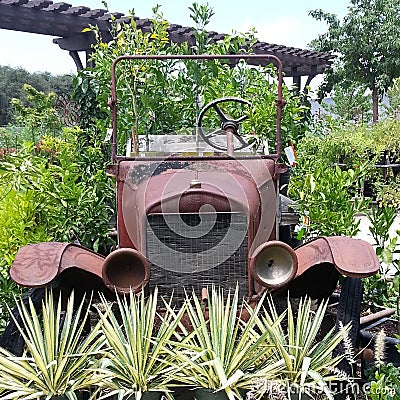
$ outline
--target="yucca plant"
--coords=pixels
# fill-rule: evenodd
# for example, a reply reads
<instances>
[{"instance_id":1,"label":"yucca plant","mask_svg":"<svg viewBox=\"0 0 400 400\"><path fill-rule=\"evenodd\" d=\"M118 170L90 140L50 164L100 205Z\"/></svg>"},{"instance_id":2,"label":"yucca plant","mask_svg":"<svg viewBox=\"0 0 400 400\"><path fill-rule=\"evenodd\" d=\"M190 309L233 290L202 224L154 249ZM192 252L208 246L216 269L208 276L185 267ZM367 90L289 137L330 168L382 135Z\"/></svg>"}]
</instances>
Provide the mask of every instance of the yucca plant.
<instances>
[{"instance_id":1,"label":"yucca plant","mask_svg":"<svg viewBox=\"0 0 400 400\"><path fill-rule=\"evenodd\" d=\"M4 390L1 398L5 400L10 399L26 400L35 399L49 400L53 397L65 396L70 400L77 400L77 393L84 389L88 390L103 378L95 372L94 367L105 341L100 334L99 324L90 330L87 336L84 327L89 317L89 307L83 299L78 308L74 310L74 293L69 297L65 311L62 310L62 297L55 303L52 291L47 291L40 315L36 310L31 300L26 306L21 300L17 305L22 322L15 321L24 339L27 349L22 357L15 356L4 349L0 349L0 391Z\"/></svg>"},{"instance_id":2,"label":"yucca plant","mask_svg":"<svg viewBox=\"0 0 400 400\"><path fill-rule=\"evenodd\" d=\"M333 391L329 386L329 382L344 380L351 382L351 378L339 370L337 366L346 355L340 355L334 356L334 351L342 340L346 341L346 336L350 328L349 324L336 333L334 328L321 338L317 337L321 332L321 326L326 312L327 302L322 302L315 311L312 311L312 304L310 299L300 299L296 315L289 300L287 310L279 316L274 305L270 300L268 310L260 313L257 323L259 329L264 332L268 332L268 343L274 346L276 350L271 356L272 360L283 360L285 365L277 378L287 389L287 393L297 393L288 398L294 399L301 398L301 392L313 398L322 392L325 398L333 400ZM262 389L268 388L268 384L263 386L258 380L257 384L261 390L255 398L260 398L265 394ZM350 353L347 357L353 357ZM276 321L281 321L277 325Z\"/></svg>"},{"instance_id":3,"label":"yucca plant","mask_svg":"<svg viewBox=\"0 0 400 400\"><path fill-rule=\"evenodd\" d=\"M234 293L228 292L225 298L222 289L217 289L213 287L206 308L195 295L188 299L188 315L192 330L188 330L181 326L182 335L177 332L175 345L176 362L181 366L176 376L180 381L198 388L210 389L215 392L224 391L228 399L241 398L241 390L250 387L255 379L262 377L273 379L284 369L284 360L269 361L274 349L266 340L269 332L257 330L257 315L260 310L262 299L254 309L244 302L240 303L237 288ZM278 319L274 324L280 324Z\"/></svg>"},{"instance_id":4,"label":"yucca plant","mask_svg":"<svg viewBox=\"0 0 400 400\"><path fill-rule=\"evenodd\" d=\"M138 298L132 291L125 298L117 297L116 311L103 300L104 310L100 312L102 328L109 350L102 362L100 373L106 373L108 377L100 386L102 397L106 397L118 394L118 398L133 397L138 400L147 392L163 392L169 397L169 385L173 379L177 366L173 364L173 354L168 344L178 325L181 318L185 311L185 306L175 312L166 301L163 313L159 314L157 310L158 298L157 289L146 298L143 292Z\"/></svg>"}]
</instances>

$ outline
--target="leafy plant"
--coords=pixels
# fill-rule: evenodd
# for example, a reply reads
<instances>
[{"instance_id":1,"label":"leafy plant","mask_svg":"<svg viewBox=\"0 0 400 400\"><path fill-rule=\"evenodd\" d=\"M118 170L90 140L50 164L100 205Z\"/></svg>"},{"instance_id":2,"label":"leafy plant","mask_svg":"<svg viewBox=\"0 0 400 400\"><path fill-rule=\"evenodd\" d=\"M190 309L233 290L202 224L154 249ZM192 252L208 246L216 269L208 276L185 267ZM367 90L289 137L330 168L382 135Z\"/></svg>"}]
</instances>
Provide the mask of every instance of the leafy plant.
<instances>
[{"instance_id":1,"label":"leafy plant","mask_svg":"<svg viewBox=\"0 0 400 400\"><path fill-rule=\"evenodd\" d=\"M322 325L328 302L321 303L315 312L311 312L311 299L301 299L298 308L296 315L289 300L286 315L278 315L274 305L270 302L269 311L261 314L257 321L257 325L261 332L268 332L267 343L274 347L275 351L270 354L272 363L282 359L285 367L274 377L280 384L280 388L286 387L287 393L305 393L312 397L322 393L329 399L333 399L334 390L329 384L347 379L350 384L352 379L336 368L345 355L352 360L353 354L333 356L334 351L342 340L346 339L350 326L345 327L340 331L335 333L334 328L326 334L322 340L317 339ZM251 391L254 398L260 398L270 390L270 385L256 382L255 390ZM345 351L351 351L350 347Z\"/></svg>"},{"instance_id":2,"label":"leafy plant","mask_svg":"<svg viewBox=\"0 0 400 400\"><path fill-rule=\"evenodd\" d=\"M366 391L367 398L374 400L394 400L400 397L400 369L392 364L387 362L385 359L385 333L383 329L377 334L374 349L375 362L373 367L368 371L369 385L367 392Z\"/></svg>"},{"instance_id":3,"label":"leafy plant","mask_svg":"<svg viewBox=\"0 0 400 400\"><path fill-rule=\"evenodd\" d=\"M159 134L179 131L184 128L193 128L196 122L196 118L202 106L217 98L226 96L249 97L253 101L254 107L243 131L249 134L254 131L258 136L251 137L256 146L269 136L271 150L274 145L276 92L275 73L271 66L257 69L242 62L233 68L227 62L212 60L203 61L193 60L178 61L136 60L127 62L121 62L117 65L118 129L120 141L119 147L125 146L127 138L138 135ZM151 26L148 33L138 29L131 15L131 24L114 24L112 32L113 40L104 44L96 28L90 28L98 35L92 56L95 67L84 72L85 77L78 78L82 91L87 91L91 97L95 91L99 109L108 114L109 85L111 64L117 56L129 54L205 54L252 53L252 46L256 41L253 30L242 34L227 35L224 39L212 44L205 29L213 14L212 8L194 3L189 9L196 26L194 32L196 43L190 47L186 42L179 45L170 43L168 37L168 22L164 20L159 8L155 8ZM285 99L287 105L283 113L282 131L286 141L299 138L302 134L301 122L304 118L305 107L300 104L300 100L285 87ZM103 118L96 121L105 136L107 130L110 126L110 118Z\"/></svg>"},{"instance_id":4,"label":"leafy plant","mask_svg":"<svg viewBox=\"0 0 400 400\"><path fill-rule=\"evenodd\" d=\"M376 254L380 262L380 270L378 274L365 279L365 299L374 305L389 306L397 309L397 314L400 315L400 261L395 258L395 254L400 252L399 247L399 231L392 238L390 231L394 223L397 214L396 209L384 205L383 207L371 208L370 214L367 214L370 224L369 230L374 242Z\"/></svg>"},{"instance_id":5,"label":"leafy plant","mask_svg":"<svg viewBox=\"0 0 400 400\"><path fill-rule=\"evenodd\" d=\"M30 73L22 68L13 68L9 66L0 66L0 126L5 126L12 123L12 107L10 103L12 98L19 98L26 106L26 93L23 89L23 84L28 84L37 90L45 93L54 92L58 94L69 94L71 90L72 76L70 75L52 75L47 72L42 72Z\"/></svg>"},{"instance_id":6,"label":"leafy plant","mask_svg":"<svg viewBox=\"0 0 400 400\"><path fill-rule=\"evenodd\" d=\"M87 142L82 143L81 135L82 131L78 128L64 130L61 137L43 136L37 147L32 143L24 143L18 152L7 154L0 164L0 250L3 255L0 260L0 283L2 290L0 294L0 330L9 318L5 304L12 304L13 295L21 294L21 289L16 287L10 280L8 273L16 254L21 247L28 244L49 241L78 241L84 246L105 252L111 241L109 237L110 226L109 222L113 212L114 192L105 172L104 156L101 147L97 142L84 148Z\"/></svg>"},{"instance_id":7,"label":"leafy plant","mask_svg":"<svg viewBox=\"0 0 400 400\"><path fill-rule=\"evenodd\" d=\"M327 22L329 31L320 35L311 44L315 50L324 51L331 51L337 54L336 61L327 72L325 83L322 87L323 91L328 92L332 89L332 84L344 82L344 86L354 81L366 86L371 90L373 107L373 122L378 121L378 97L384 93L392 83L392 80L400 75L400 65L397 55L400 49L399 41L394 40L398 35L400 24L398 17L399 0L389 0L385 1L377 0L370 1L350 0L347 14L342 21L335 15L319 10L310 11L310 15L317 20Z\"/></svg>"},{"instance_id":8,"label":"leafy plant","mask_svg":"<svg viewBox=\"0 0 400 400\"><path fill-rule=\"evenodd\" d=\"M363 198L352 197L356 193L354 188L360 184L360 179L363 171L362 168L342 170L339 166L327 167L320 164L315 164L312 171L303 171L304 175L299 175L299 171L296 172L296 176L291 179L289 191L297 201L300 214L306 218L306 222L301 228L299 232L299 238L326 235L340 235L355 236L359 229L360 222L355 219L357 213L365 212L369 202Z\"/></svg>"},{"instance_id":9,"label":"leafy plant","mask_svg":"<svg viewBox=\"0 0 400 400\"><path fill-rule=\"evenodd\" d=\"M400 209L400 195L398 190L400 183L400 175L397 176L385 182L381 180L377 180L375 183L375 189L377 193L377 200L381 206L386 207L392 207L398 210Z\"/></svg>"},{"instance_id":10,"label":"leafy plant","mask_svg":"<svg viewBox=\"0 0 400 400\"><path fill-rule=\"evenodd\" d=\"M13 114L16 122L22 126L26 126L31 131L31 139L34 143L40 135L49 134L58 134L61 129L61 125L54 107L56 96L57 95L53 92L46 94L37 90L33 87L27 84L22 87L27 94L27 99L30 105L26 107L20 99L12 99L11 103L13 107Z\"/></svg>"},{"instance_id":11,"label":"leafy plant","mask_svg":"<svg viewBox=\"0 0 400 400\"><path fill-rule=\"evenodd\" d=\"M269 361L274 349L273 345L268 339L268 331L264 330L258 331L256 324L262 301L253 309L245 303L239 304L238 289L234 292L233 297L229 291L225 297L221 289L212 288L208 303L203 305L195 295L188 299L187 312L193 332L182 326L182 334L178 331L176 335L178 340L175 344L176 361L180 366L176 379L192 386L210 389L214 391L225 391L229 399L240 398L239 388L250 388L254 379L265 377L273 380L282 370L283 364L282 360ZM272 323L279 324L279 319ZM241 319L245 314L246 318Z\"/></svg>"},{"instance_id":12,"label":"leafy plant","mask_svg":"<svg viewBox=\"0 0 400 400\"><path fill-rule=\"evenodd\" d=\"M4 187L1 188L3 196L2 201L0 201L0 251L2 255L0 259L0 332L4 329L7 323L9 316L7 312L7 306L12 304L13 295L21 295L22 289L17 287L10 279L8 273L10 267L19 248L30 243L36 243L49 240L50 238L43 226L36 224L37 209L38 205L33 191L18 192L12 189L6 192Z\"/></svg>"},{"instance_id":13,"label":"leafy plant","mask_svg":"<svg viewBox=\"0 0 400 400\"><path fill-rule=\"evenodd\" d=\"M367 394L367 398L374 400L395 400L399 398L400 394L400 369L390 363L380 366L375 372L373 376L370 381L369 390Z\"/></svg>"},{"instance_id":14,"label":"leafy plant","mask_svg":"<svg viewBox=\"0 0 400 400\"><path fill-rule=\"evenodd\" d=\"M346 85L342 82L334 85L332 89L331 98L333 102L332 104L326 107L329 112L333 114L334 118L339 119L343 124L343 120L347 122L352 121L358 123L366 123L370 121L371 113L370 106L370 98L366 90L366 86L351 82Z\"/></svg>"},{"instance_id":15,"label":"leafy plant","mask_svg":"<svg viewBox=\"0 0 400 400\"><path fill-rule=\"evenodd\" d=\"M66 395L69 400L77 400L77 391L87 389L99 382L103 377L95 371L94 366L104 344L104 339L100 334L100 325L85 330L89 321L89 304L83 300L75 311L74 308L74 295L69 296L65 312L62 309L62 297L56 302L53 294L50 290L46 295L41 312L37 312L31 301L27 306L22 301L16 303L23 323L16 322L26 345L26 354L21 357L17 357L0 348L0 386L6 393L2 395L2 400L13 399L26 400L36 398L50 399L54 396Z\"/></svg>"},{"instance_id":16,"label":"leafy plant","mask_svg":"<svg viewBox=\"0 0 400 400\"><path fill-rule=\"evenodd\" d=\"M99 368L100 373L106 375L106 379L101 382L99 386L105 397L118 393L119 397L132 396L139 400L144 392L155 391L168 392L168 385L174 378L177 366L172 363L173 355L169 342L175 332L185 310L183 306L176 314L166 302L166 313L160 316L157 311L157 288L155 291L146 298L143 290L139 298L131 291L129 295L123 298L117 297L116 312L103 299L104 311L99 311L102 330L108 347L108 351Z\"/></svg>"},{"instance_id":17,"label":"leafy plant","mask_svg":"<svg viewBox=\"0 0 400 400\"><path fill-rule=\"evenodd\" d=\"M393 81L391 86L388 90L387 94L389 102L389 106L384 104L384 107L388 115L388 116L392 116L394 119L398 119L400 115L400 77L395 78Z\"/></svg>"},{"instance_id":18,"label":"leafy plant","mask_svg":"<svg viewBox=\"0 0 400 400\"><path fill-rule=\"evenodd\" d=\"M65 130L63 138L59 139L55 138L43 137L39 145L39 152L29 143L25 144L18 153L10 154L5 161L0 163L0 172L3 182L3 191L14 190L20 193L30 193L31 199L30 206L35 210L31 214L29 224L36 224L40 227L34 228L45 233L54 240L62 241L79 240L82 244L95 250L106 245L108 241L109 224L113 194L112 188L105 174L105 166L102 160L103 156L99 147L88 147L84 153L77 152L80 146L79 141L79 128Z\"/></svg>"}]
</instances>

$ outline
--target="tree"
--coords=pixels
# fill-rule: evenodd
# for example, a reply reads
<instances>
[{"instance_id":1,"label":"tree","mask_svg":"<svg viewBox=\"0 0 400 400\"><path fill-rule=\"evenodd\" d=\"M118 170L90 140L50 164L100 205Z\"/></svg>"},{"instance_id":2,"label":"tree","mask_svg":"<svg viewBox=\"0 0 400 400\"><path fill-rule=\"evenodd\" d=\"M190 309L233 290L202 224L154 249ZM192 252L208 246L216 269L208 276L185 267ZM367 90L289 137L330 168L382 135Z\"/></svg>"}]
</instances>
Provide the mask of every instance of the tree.
<instances>
[{"instance_id":1,"label":"tree","mask_svg":"<svg viewBox=\"0 0 400 400\"><path fill-rule=\"evenodd\" d=\"M46 94L37 90L29 84L23 84L23 90L26 94L26 97L29 104L27 108L20 99L14 98L10 101L13 108L13 113L15 121L22 126L24 126L31 131L33 142L35 136L34 131L38 132L42 135L51 133L53 135L61 130L61 124L55 109L54 110L54 105L56 98L56 94L52 92Z\"/></svg>"},{"instance_id":2,"label":"tree","mask_svg":"<svg viewBox=\"0 0 400 400\"><path fill-rule=\"evenodd\" d=\"M362 122L370 120L371 116L370 98L366 92L366 87L357 83L351 83L348 85L341 85L337 82L333 87L331 96L333 103L326 106L325 108L337 118L344 121Z\"/></svg>"},{"instance_id":3,"label":"tree","mask_svg":"<svg viewBox=\"0 0 400 400\"><path fill-rule=\"evenodd\" d=\"M348 13L341 22L336 15L324 12L320 9L310 11L310 15L317 20L324 21L328 24L328 31L320 35L310 44L315 50L324 51L330 51L337 55L337 60L329 70L321 90L325 93L329 92L335 83L357 82L361 85L365 85L371 90L373 109L373 122L378 121L378 100L391 85L394 79L400 76L400 0L351 0L348 9Z\"/></svg>"},{"instance_id":4,"label":"tree","mask_svg":"<svg viewBox=\"0 0 400 400\"><path fill-rule=\"evenodd\" d=\"M28 84L33 87L38 91L46 93L54 92L58 95L63 94L67 94L69 95L72 89L72 75L52 75L47 72L30 73L22 68L14 68L7 66L0 66L0 126L4 126L11 122L12 116L12 107L10 103L12 98L17 98L23 101L26 106L27 104L26 92L22 89L24 84Z\"/></svg>"}]
</instances>

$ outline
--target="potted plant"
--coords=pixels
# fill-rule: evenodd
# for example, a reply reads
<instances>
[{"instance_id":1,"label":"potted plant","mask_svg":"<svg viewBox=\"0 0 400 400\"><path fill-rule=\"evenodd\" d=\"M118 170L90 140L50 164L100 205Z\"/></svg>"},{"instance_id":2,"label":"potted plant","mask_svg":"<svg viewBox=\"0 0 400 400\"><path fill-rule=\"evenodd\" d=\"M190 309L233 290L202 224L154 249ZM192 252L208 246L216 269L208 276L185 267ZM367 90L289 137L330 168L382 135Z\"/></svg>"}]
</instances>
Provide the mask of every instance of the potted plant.
<instances>
[{"instance_id":1,"label":"potted plant","mask_svg":"<svg viewBox=\"0 0 400 400\"><path fill-rule=\"evenodd\" d=\"M176 362L180 367L176 374L176 379L194 388L194 396L196 400L229 399L242 398L245 391L251 386L254 379L264 377L272 379L281 372L284 367L283 359L270 362L271 354L275 351L267 341L268 331L257 331L257 315L262 305L262 301L253 309L245 302L239 305L238 289L232 294L229 291L225 299L223 291L213 287L210 296L204 296L207 300L203 302L194 295L187 299L187 312L190 323L190 330L181 325L181 333L177 333L174 352L176 357Z\"/></svg>"},{"instance_id":2,"label":"potted plant","mask_svg":"<svg viewBox=\"0 0 400 400\"><path fill-rule=\"evenodd\" d=\"M65 311L62 310L62 297L55 303L52 291L48 291L45 296L40 317L31 300L27 306L21 301L16 303L22 320L21 324L15 321L24 339L26 346L25 354L20 357L15 356L7 351L0 348L0 391L4 390L1 396L3 400L11 399L16 400L41 399L45 400L56 399L78 400L82 395L82 391L89 391L92 386L98 383L103 377L95 372L94 368L104 343L98 324L86 335L84 331L85 324L89 321L89 307L83 299L78 308L74 311L74 293L69 297Z\"/></svg>"},{"instance_id":3,"label":"potted plant","mask_svg":"<svg viewBox=\"0 0 400 400\"><path fill-rule=\"evenodd\" d=\"M108 350L99 367L99 373L107 376L98 387L103 399L112 396L120 399L124 398L135 399L159 399L163 393L169 397L169 393L177 366L172 363L173 354L169 346L169 341L176 330L184 312L185 306L175 312L165 300L164 305L163 315L158 314L157 308L158 304L157 289L146 298L142 290L139 298L132 291L124 297L117 297L115 310L103 299L104 311L99 310L102 331L106 340Z\"/></svg>"},{"instance_id":4,"label":"potted plant","mask_svg":"<svg viewBox=\"0 0 400 400\"><path fill-rule=\"evenodd\" d=\"M264 379L257 379L249 393L249 398L259 399L265 396L272 396L275 392L286 392L286 396L292 400L299 400L312 399L322 393L326 398L333 400L333 395L336 390L333 386L340 384L344 379L345 374L337 368L340 362L345 356L352 360L353 355L351 345L344 341L347 353L334 356L335 350L343 339L346 339L350 326L344 327L338 332L331 330L322 339L317 336L320 332L327 306L327 302L320 303L316 311L312 311L311 300L300 300L297 312L295 317L290 300L286 311L279 316L273 303L269 303L269 312L262 313L256 322L260 332L268 332L267 340L269 345L273 346L275 350L271 355L270 363L283 360L285 365L272 384ZM347 377L347 382L351 383L351 378Z\"/></svg>"},{"instance_id":5,"label":"potted plant","mask_svg":"<svg viewBox=\"0 0 400 400\"><path fill-rule=\"evenodd\" d=\"M369 310L378 311L365 316L360 319L366 321L360 331L360 346L374 350L375 362L377 354L376 349L381 346L376 346L378 336L380 337L385 349L384 354L385 362L391 363L396 367L400 366L400 355L396 348L400 343L399 337L400 331L400 322L398 317L400 313L400 261L397 256L400 251L400 231L395 229L396 225L397 210L395 206L383 203L371 208L368 217L370 225L369 232L374 242L375 251L380 263L380 269L378 274L364 279L364 299L368 302ZM372 351L370 356L363 359L362 366L364 373L373 366Z\"/></svg>"}]
</instances>

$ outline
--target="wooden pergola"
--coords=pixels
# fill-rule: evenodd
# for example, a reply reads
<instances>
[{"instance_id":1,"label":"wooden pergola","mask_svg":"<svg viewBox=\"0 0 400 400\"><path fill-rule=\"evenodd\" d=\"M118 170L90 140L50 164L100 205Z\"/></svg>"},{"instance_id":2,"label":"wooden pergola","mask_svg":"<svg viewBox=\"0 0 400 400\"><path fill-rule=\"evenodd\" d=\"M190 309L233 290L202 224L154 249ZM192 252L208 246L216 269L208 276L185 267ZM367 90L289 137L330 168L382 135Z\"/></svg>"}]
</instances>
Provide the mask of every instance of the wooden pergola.
<instances>
[{"instance_id":1,"label":"wooden pergola","mask_svg":"<svg viewBox=\"0 0 400 400\"><path fill-rule=\"evenodd\" d=\"M68 51L73 59L78 70L82 69L84 64L80 58L79 52L86 52L85 64L87 67L92 45L96 42L93 33L81 31L90 25L97 25L102 35L103 40L107 42L111 40L110 30L112 14L116 21L122 23L129 22L130 18L120 13L109 13L103 9L93 9L83 6L75 7L63 2L55 3L49 0L0 0L0 29L12 30L47 35L57 37L52 41L62 49ZM301 77L306 77L306 86L310 84L311 80L331 65L333 57L331 54L267 43L259 41L254 45L253 50L256 54L265 53L272 54L280 58L283 64L283 71L286 77L292 77L294 84L300 89L302 82ZM191 45L195 43L193 28L172 23L168 29L170 41L177 43L187 42ZM149 19L135 17L137 27L145 31L150 29L152 23ZM222 39L226 35L211 31L208 37L214 42Z\"/></svg>"}]
</instances>

